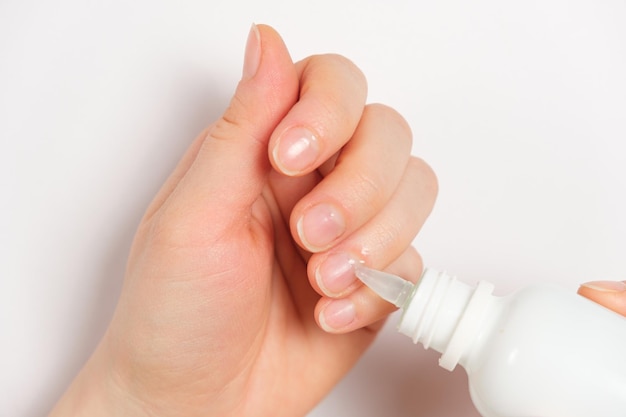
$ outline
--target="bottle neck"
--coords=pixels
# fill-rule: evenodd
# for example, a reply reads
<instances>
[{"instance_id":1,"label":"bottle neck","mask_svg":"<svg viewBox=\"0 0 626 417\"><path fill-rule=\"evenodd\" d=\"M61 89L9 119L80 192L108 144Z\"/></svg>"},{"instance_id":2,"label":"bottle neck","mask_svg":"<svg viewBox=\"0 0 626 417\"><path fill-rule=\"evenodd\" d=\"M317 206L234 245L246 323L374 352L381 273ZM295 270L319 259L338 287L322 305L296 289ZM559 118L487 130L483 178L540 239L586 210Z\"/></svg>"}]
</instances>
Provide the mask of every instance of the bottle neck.
<instances>
[{"instance_id":1,"label":"bottle neck","mask_svg":"<svg viewBox=\"0 0 626 417\"><path fill-rule=\"evenodd\" d=\"M475 289L442 272L426 269L404 309L398 328L399 332L411 337L415 343L419 342L423 344L426 349L431 348L443 354L438 364L446 369L452 370L474 342L486 317L485 313L492 300L493 285L482 280Z\"/></svg>"}]
</instances>

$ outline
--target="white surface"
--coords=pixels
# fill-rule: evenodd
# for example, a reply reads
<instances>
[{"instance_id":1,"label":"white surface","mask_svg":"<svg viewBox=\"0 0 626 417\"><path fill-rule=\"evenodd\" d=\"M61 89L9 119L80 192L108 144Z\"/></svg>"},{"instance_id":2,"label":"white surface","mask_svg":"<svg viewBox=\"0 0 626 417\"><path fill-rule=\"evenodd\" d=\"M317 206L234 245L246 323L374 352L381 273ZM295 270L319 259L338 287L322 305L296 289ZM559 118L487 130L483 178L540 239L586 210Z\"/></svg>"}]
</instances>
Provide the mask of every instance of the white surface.
<instances>
[{"instance_id":1,"label":"white surface","mask_svg":"<svg viewBox=\"0 0 626 417\"><path fill-rule=\"evenodd\" d=\"M438 363L445 369L454 369L458 364L466 371L475 406L486 417L557 416L580 417L600 416L607 417L623 417L626 409L626 359L623 354L626 343L626 319L568 290L551 285L535 284L503 297L492 295L494 285L481 280L476 288L429 268L423 275L401 318L399 328L403 334L443 354Z\"/></svg>"},{"instance_id":2,"label":"white surface","mask_svg":"<svg viewBox=\"0 0 626 417\"><path fill-rule=\"evenodd\" d=\"M623 354L626 343L626 319L567 291L551 286L534 286L518 292L513 296L488 301L491 320L481 329L491 329L482 334L482 346L472 351L471 357L460 360L468 373L476 406L487 417L548 416L588 417L592 416L623 417L626 409L626 359Z\"/></svg>"},{"instance_id":3,"label":"white surface","mask_svg":"<svg viewBox=\"0 0 626 417\"><path fill-rule=\"evenodd\" d=\"M193 137L224 108L238 78L247 31L252 21L273 24L282 34L296 59L312 53L337 52L352 58L368 76L371 100L393 105L410 121L416 137L413 151L431 163L440 178L440 196L434 214L416 243L428 265L454 273L464 280L490 279L501 293L534 281L557 281L574 291L581 280L611 278L623 279L626 248L626 25L626 4L620 0L499 2L495 0L461 1L248 1L41 1L3 0L0 4L0 317L0 416L42 416L66 386L98 340L112 312L120 288L127 249L143 209ZM463 373L442 371L436 366L436 354L424 352L389 326L358 366L311 415L474 417Z\"/></svg>"}]
</instances>

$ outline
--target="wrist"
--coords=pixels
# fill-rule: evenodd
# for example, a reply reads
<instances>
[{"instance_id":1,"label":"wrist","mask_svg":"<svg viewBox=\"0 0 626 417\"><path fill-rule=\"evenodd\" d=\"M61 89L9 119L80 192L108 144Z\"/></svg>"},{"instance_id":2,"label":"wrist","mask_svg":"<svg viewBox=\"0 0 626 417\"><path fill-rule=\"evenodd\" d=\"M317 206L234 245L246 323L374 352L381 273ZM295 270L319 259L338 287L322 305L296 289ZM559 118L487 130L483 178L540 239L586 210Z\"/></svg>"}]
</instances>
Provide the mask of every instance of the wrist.
<instances>
[{"instance_id":1,"label":"wrist","mask_svg":"<svg viewBox=\"0 0 626 417\"><path fill-rule=\"evenodd\" d=\"M117 380L110 366L111 361L107 359L106 353L101 344L84 366L50 413L48 417L104 417L117 416L124 417L128 416L141 417L149 415L149 411L130 395Z\"/></svg>"}]
</instances>

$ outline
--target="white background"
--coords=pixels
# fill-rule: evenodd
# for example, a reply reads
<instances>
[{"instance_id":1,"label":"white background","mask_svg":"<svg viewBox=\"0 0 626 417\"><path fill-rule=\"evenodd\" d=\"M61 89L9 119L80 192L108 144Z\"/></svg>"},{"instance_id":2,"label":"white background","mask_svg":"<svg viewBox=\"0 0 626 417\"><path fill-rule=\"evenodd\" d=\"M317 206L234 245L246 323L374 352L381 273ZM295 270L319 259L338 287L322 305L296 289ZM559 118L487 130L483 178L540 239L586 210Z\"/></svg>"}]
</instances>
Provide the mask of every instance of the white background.
<instances>
[{"instance_id":1,"label":"white background","mask_svg":"<svg viewBox=\"0 0 626 417\"><path fill-rule=\"evenodd\" d=\"M409 121L415 133L414 154L424 157L437 171L441 192L434 212L416 243L428 266L447 270L470 282L488 278L503 293L536 281L553 281L575 291L579 282L594 279L625 279L626 229L626 4L622 1L393 1L355 0L279 1L46 1L1 0L0 13L0 417L44 416L93 349L111 316L120 289L127 250L144 208L193 137L222 111L236 85L249 26L253 21L271 24L280 31L296 60L313 53L334 52L349 56L368 76L371 100L395 106ZM359 365L310 416L384 416L477 417L468 396L466 379L462 369L451 374L437 367L437 357L394 331L395 316Z\"/></svg>"}]
</instances>

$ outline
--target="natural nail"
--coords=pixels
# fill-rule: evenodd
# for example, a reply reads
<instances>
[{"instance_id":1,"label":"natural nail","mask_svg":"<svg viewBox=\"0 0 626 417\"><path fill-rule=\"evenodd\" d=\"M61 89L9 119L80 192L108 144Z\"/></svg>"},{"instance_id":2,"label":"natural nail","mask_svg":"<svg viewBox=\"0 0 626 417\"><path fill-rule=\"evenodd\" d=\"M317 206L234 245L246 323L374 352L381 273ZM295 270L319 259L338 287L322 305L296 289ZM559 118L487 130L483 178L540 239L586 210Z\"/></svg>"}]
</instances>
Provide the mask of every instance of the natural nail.
<instances>
[{"instance_id":1,"label":"natural nail","mask_svg":"<svg viewBox=\"0 0 626 417\"><path fill-rule=\"evenodd\" d=\"M274 158L278 166L283 173L290 175L296 175L306 170L314 165L318 158L319 152L319 144L317 138L309 129L302 127L289 128L279 139L273 151Z\"/></svg>"},{"instance_id":2,"label":"natural nail","mask_svg":"<svg viewBox=\"0 0 626 417\"><path fill-rule=\"evenodd\" d=\"M350 255L343 253L337 253L329 256L318 266L315 273L315 277L318 285L324 294L331 297L336 297L340 296L353 284L357 281L354 272L354 264L358 261Z\"/></svg>"},{"instance_id":3,"label":"natural nail","mask_svg":"<svg viewBox=\"0 0 626 417\"><path fill-rule=\"evenodd\" d=\"M320 314L319 319L320 324L323 329L328 332L335 332L345 328L356 320L356 309L354 303L348 299L343 299L339 300L333 300L324 308Z\"/></svg>"},{"instance_id":4,"label":"natural nail","mask_svg":"<svg viewBox=\"0 0 626 417\"><path fill-rule=\"evenodd\" d=\"M259 67L261 55L261 48L260 33L258 27L254 24L252 24L247 40L244 61L242 79L249 79L254 77Z\"/></svg>"},{"instance_id":5,"label":"natural nail","mask_svg":"<svg viewBox=\"0 0 626 417\"><path fill-rule=\"evenodd\" d=\"M344 233L346 227L344 218L340 211L332 205L322 203L309 208L299 220L297 224L297 228L301 239L307 248L313 251L319 251L324 249L336 239Z\"/></svg>"}]
</instances>

